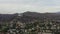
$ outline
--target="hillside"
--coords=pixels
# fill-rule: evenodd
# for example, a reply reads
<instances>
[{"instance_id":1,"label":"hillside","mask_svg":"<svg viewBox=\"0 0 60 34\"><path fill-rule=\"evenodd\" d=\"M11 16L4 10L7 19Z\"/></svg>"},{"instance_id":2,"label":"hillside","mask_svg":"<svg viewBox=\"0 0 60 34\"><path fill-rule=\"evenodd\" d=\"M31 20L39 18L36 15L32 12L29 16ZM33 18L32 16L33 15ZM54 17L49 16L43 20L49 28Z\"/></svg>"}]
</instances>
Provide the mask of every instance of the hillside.
<instances>
[{"instance_id":1,"label":"hillside","mask_svg":"<svg viewBox=\"0 0 60 34\"><path fill-rule=\"evenodd\" d=\"M60 14L54 13L43 13L31 12L25 12L21 14L18 14L0 14L0 22L3 21L4 22L5 21L9 21L7 22L11 21L17 17L18 17L18 16L19 15L22 15L20 16L19 17L18 19L19 21L24 22L28 22L36 20L42 20L47 19L56 20L60 20Z\"/></svg>"}]
</instances>

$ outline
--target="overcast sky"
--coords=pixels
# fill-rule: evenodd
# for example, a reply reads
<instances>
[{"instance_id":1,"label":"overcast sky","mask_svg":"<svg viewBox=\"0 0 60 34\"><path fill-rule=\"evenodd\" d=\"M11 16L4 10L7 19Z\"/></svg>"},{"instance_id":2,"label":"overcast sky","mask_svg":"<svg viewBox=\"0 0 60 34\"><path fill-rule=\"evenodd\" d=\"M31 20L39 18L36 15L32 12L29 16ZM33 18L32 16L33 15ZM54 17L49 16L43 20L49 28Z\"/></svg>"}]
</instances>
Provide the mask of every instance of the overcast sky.
<instances>
[{"instance_id":1,"label":"overcast sky","mask_svg":"<svg viewBox=\"0 0 60 34\"><path fill-rule=\"evenodd\" d=\"M0 0L0 13L21 13L27 11L40 12L44 13L45 12L55 12L60 11L60 0Z\"/></svg>"}]
</instances>

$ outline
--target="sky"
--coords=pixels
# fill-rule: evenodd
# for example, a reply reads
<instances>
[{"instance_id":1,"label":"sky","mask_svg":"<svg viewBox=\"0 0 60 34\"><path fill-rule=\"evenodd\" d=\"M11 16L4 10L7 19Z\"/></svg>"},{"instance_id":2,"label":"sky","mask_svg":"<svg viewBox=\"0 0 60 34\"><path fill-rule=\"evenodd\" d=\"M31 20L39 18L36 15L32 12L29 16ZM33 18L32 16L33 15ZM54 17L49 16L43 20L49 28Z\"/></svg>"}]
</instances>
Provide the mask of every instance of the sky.
<instances>
[{"instance_id":1,"label":"sky","mask_svg":"<svg viewBox=\"0 0 60 34\"><path fill-rule=\"evenodd\" d=\"M60 0L0 0L0 13L5 13L3 14L10 13L22 13L27 11L36 12L42 13L49 12L59 12L60 10Z\"/></svg>"}]
</instances>

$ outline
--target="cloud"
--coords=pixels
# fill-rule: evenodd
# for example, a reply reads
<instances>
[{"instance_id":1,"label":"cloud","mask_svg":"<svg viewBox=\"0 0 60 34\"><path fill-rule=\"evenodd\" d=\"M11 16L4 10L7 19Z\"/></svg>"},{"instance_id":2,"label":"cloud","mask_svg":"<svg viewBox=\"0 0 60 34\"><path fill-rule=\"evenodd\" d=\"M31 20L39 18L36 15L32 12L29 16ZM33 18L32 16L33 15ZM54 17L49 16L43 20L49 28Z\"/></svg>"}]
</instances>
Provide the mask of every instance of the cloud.
<instances>
[{"instance_id":1,"label":"cloud","mask_svg":"<svg viewBox=\"0 0 60 34\"><path fill-rule=\"evenodd\" d=\"M59 5L60 1L60 0L0 0L0 13L13 13L20 12L24 12L29 10L29 11L42 12L53 12L60 11L60 3Z\"/></svg>"}]
</instances>

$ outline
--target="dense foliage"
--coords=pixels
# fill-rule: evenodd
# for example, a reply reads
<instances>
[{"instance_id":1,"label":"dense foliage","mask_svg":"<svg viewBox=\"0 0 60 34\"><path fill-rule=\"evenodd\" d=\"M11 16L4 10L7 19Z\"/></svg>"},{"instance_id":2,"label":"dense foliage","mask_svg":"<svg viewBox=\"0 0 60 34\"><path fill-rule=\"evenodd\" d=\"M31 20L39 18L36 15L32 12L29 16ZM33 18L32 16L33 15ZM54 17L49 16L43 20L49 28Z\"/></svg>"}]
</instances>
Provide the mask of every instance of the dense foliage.
<instances>
[{"instance_id":1,"label":"dense foliage","mask_svg":"<svg viewBox=\"0 0 60 34\"><path fill-rule=\"evenodd\" d=\"M9 15L0 15L0 17L1 19L0 19L0 31L1 33L8 34L9 33L9 34L43 34L43 33L60 34L60 22L59 22L59 19L60 19L59 17L60 17L58 14L55 13L35 13L35 12L26 12L22 14L21 16L18 16L19 14L17 13L16 14L12 14L11 15L9 14ZM2 24L1 24L2 21ZM51 17L52 16L52 17ZM59 18L59 19L58 18ZM3 21L4 21L4 22Z\"/></svg>"}]
</instances>

